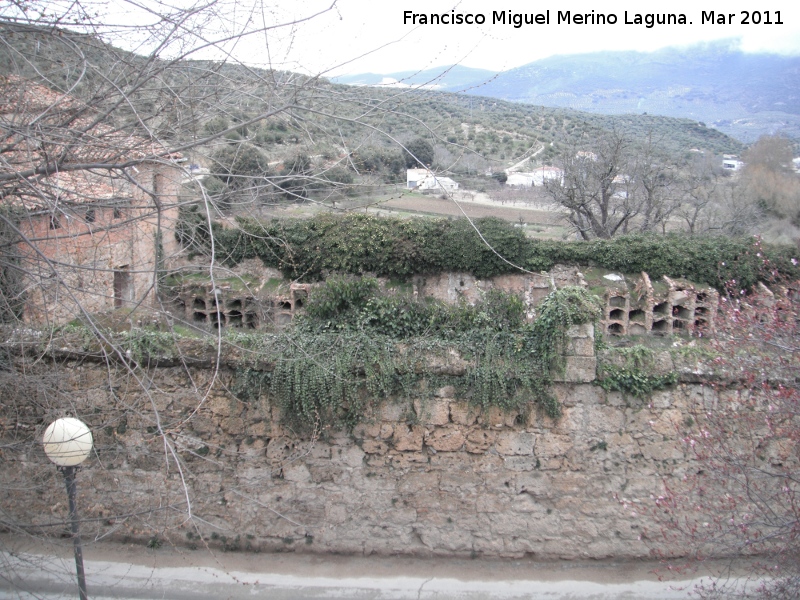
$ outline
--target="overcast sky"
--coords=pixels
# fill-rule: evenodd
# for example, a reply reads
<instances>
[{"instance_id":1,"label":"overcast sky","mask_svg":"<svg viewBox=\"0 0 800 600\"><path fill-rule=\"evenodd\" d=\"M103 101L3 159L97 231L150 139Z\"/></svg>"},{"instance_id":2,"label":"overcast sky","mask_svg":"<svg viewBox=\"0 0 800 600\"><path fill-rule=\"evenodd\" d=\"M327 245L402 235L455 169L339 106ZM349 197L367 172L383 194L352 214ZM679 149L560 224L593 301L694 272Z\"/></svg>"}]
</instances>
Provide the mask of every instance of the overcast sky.
<instances>
[{"instance_id":1,"label":"overcast sky","mask_svg":"<svg viewBox=\"0 0 800 600\"><path fill-rule=\"evenodd\" d=\"M533 0L401 0L389 3L373 0L268 0L108 0L108 20L117 22L115 42L134 49L135 25L155 20L165 6L194 7L212 2L211 10L216 11L213 19L196 18L216 34L236 34L245 23L252 32L264 26L315 16L289 27L280 27L229 42L227 48L233 58L254 65L329 75L416 70L454 64L499 71L517 67L547 56L613 50L650 51L665 47L723 39L737 39L744 52L763 51L800 55L800 9L783 0L756 2L705 0L676 0L658 3L672 13L683 13L690 24L653 26L625 24L627 9L628 21L657 3L628 0L611 1L558 0L551 3ZM480 14L486 18L484 25L413 25L410 20L404 23L404 11L419 14L443 13ZM550 24L524 25L518 29L509 24L492 24L493 11L532 14L545 13L549 8ZM617 16L617 24L557 24L558 12L587 13ZM703 11L733 17L730 24L701 24ZM763 8L754 19L763 23L742 25L743 13L755 7ZM774 22L780 18L783 24L764 24L768 19ZM144 15L141 7L149 7L152 12ZM196 57L221 58L206 53Z\"/></svg>"},{"instance_id":2,"label":"overcast sky","mask_svg":"<svg viewBox=\"0 0 800 600\"><path fill-rule=\"evenodd\" d=\"M605 2L570 0L556 2L467 0L405 0L389 3L372 0L338 0L336 9L299 28L291 54L282 56L314 73L332 68L334 73L391 72L455 64L494 70L504 70L555 54L569 54L611 50L649 51L668 46L739 37L742 50L800 54L800 9L782 1L773 3L702 0L680 0L658 3L626 0ZM416 26L402 22L406 10L415 13L482 13L486 18L485 25L430 25ZM675 13L684 13L691 25L644 26L624 24L626 9L631 21L636 12L644 12L643 6L658 6ZM550 25L525 25L518 29L508 25L491 25L492 12L533 13L544 12L550 8ZM616 25L569 25L556 23L558 10L589 14L594 9L596 13L613 13L619 18ZM751 11L754 6L769 10L770 20L776 21L778 9L783 25L741 24L743 10ZM701 24L702 11L714 11L716 15L734 15L733 24ZM307 13L315 2L295 4ZM762 10L761 21L766 20Z\"/></svg>"}]
</instances>

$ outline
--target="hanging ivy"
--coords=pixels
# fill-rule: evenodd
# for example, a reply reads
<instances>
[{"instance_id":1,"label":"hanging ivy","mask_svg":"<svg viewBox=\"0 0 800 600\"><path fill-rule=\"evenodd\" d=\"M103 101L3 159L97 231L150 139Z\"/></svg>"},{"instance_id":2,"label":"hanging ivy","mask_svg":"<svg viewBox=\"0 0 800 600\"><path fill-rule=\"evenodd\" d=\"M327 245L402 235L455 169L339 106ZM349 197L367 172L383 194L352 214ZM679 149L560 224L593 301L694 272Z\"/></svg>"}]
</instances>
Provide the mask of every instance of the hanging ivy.
<instances>
[{"instance_id":1,"label":"hanging ivy","mask_svg":"<svg viewBox=\"0 0 800 600\"><path fill-rule=\"evenodd\" d=\"M564 288L550 294L539 307L537 319L531 324L524 320L524 306L518 297L494 291L476 305L415 301L408 298L380 296L370 282L337 279L330 282L319 296L318 305L284 335L267 337L256 334L236 334L236 343L250 351L253 364L273 364L271 372L260 372L251 366L241 368L231 389L240 399L251 402L266 397L280 407L284 419L295 428L317 428L329 425L353 428L369 411L368 401L396 397L422 397L442 378L431 365L446 361L454 352L467 363L465 375L456 379L460 394L482 408L497 406L504 410L522 410L535 405L553 419L560 415L560 404L549 391L553 373L562 366L568 327L597 320L600 310L596 299L581 288Z\"/></svg>"}]
</instances>

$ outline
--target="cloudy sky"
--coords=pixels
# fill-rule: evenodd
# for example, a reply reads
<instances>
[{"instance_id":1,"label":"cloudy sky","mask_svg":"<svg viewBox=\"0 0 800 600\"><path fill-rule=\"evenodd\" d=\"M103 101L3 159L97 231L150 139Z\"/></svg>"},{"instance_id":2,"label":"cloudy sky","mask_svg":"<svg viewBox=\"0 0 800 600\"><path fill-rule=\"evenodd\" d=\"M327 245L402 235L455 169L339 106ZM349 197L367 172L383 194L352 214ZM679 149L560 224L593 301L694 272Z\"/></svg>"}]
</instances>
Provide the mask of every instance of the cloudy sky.
<instances>
[{"instance_id":1,"label":"cloudy sky","mask_svg":"<svg viewBox=\"0 0 800 600\"><path fill-rule=\"evenodd\" d=\"M529 0L401 0L389 3L378 0L173 0L95 0L108 8L107 19L111 30L117 33L115 42L136 48L134 25L158 23L160 16L172 9L207 7L186 21L186 28L202 26L216 38L231 37L224 45L231 58L258 66L267 66L329 76L370 72L388 73L405 70L417 70L455 64L498 71L520 66L547 56L611 50L651 51L668 46L680 46L721 39L733 39L745 51L764 51L800 55L800 8L782 0L755 2L708 0L675 0L659 4L672 13L685 14L687 25L646 25L625 24L626 10L630 21L656 3L626 0L600 2L580 0L539 1ZM406 10L413 14L454 13L486 16L483 25L415 25L403 18ZM492 24L493 12L537 14L550 12L550 24L525 25L517 29L509 24ZM558 24L558 12L616 15L617 24ZM724 16L725 23L701 24L703 11ZM743 11L751 11L754 6L763 9L749 19L760 23L743 24ZM219 50L208 50L194 56L219 59ZM244 28L254 33L243 38L237 34ZM69 0L47 0L63 3Z\"/></svg>"},{"instance_id":2,"label":"cloudy sky","mask_svg":"<svg viewBox=\"0 0 800 600\"><path fill-rule=\"evenodd\" d=\"M292 51L282 54L281 58L313 72L333 69L332 73L389 72L454 64L493 70L505 70L551 55L613 50L649 51L667 46L738 37L742 50L800 54L800 8L787 8L788 2L763 3L709 0L676 1L659 3L672 13L684 13L691 24L654 26L624 24L626 9L630 19L657 3L626 0L605 2L570 0L556 2L467 0L404 0L388 3L371 0L338 0L335 9L298 28ZM415 13L442 13L483 14L487 18L484 25L414 25L404 22L404 11ZM493 11L520 13L542 13L550 9L550 25L527 25L517 29L510 25L491 24ZM614 14L619 18L616 25L569 25L556 23L558 10L590 14L594 8L595 13ZM764 12L768 10L770 20L777 21L779 9L783 24L742 24L742 11L750 11L754 6L764 8L755 19L766 20ZM701 24L703 10L733 16L733 24ZM316 5L312 1L296 4L297 10L308 12Z\"/></svg>"}]
</instances>

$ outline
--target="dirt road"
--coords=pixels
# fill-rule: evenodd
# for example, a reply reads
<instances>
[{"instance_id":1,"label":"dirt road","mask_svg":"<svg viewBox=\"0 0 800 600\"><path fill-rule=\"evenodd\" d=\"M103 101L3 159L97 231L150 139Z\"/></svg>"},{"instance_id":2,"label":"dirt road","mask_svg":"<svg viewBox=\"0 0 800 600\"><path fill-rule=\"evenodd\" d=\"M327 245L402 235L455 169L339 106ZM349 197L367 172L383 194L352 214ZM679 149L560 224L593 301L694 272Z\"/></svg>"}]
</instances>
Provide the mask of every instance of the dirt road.
<instances>
[{"instance_id":1,"label":"dirt road","mask_svg":"<svg viewBox=\"0 0 800 600\"><path fill-rule=\"evenodd\" d=\"M421 599L440 600L537 599L560 600L670 600L688 598L693 581L661 583L651 572L655 564L611 562L575 562L541 563L530 560L484 560L428 558L369 558L287 553L281 554L210 553L206 550L189 550L163 547L155 550L142 547L103 543L87 545L85 550L88 594L90 598L158 598L175 600L263 598L274 600L335 598L339 600L392 600ZM3 544L0 554L0 598L43 598L49 600L77 597L71 549L66 539L58 547L25 543Z\"/></svg>"}]
</instances>

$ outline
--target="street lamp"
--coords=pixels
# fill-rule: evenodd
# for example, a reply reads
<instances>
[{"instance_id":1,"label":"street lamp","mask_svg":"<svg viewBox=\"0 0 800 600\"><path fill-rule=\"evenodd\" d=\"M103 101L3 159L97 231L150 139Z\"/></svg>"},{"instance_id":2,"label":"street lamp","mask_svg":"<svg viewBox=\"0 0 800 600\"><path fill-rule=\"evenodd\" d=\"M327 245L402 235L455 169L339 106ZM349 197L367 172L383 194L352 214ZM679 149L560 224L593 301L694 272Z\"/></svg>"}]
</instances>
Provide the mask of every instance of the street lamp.
<instances>
[{"instance_id":1,"label":"street lamp","mask_svg":"<svg viewBox=\"0 0 800 600\"><path fill-rule=\"evenodd\" d=\"M82 421L74 418L60 418L49 425L45 431L43 438L44 451L48 457L64 475L69 501L69 509L80 600L88 600L87 596L81 542L79 532L79 523L76 505L76 492L75 475L79 464L85 460L92 450L93 440L90 430Z\"/></svg>"}]
</instances>

